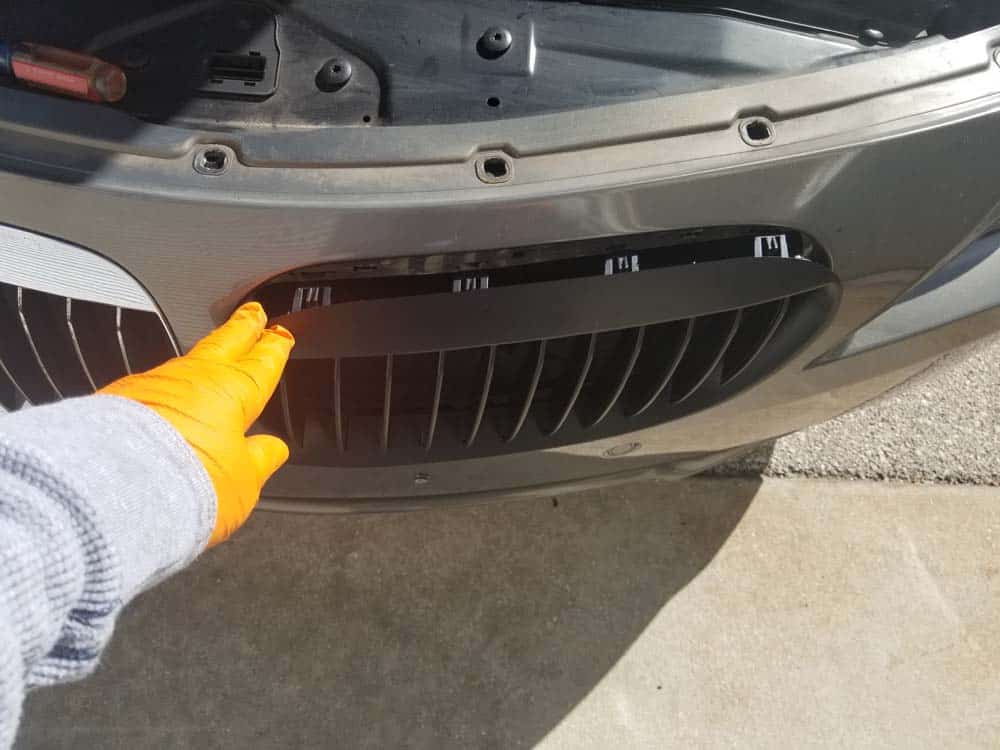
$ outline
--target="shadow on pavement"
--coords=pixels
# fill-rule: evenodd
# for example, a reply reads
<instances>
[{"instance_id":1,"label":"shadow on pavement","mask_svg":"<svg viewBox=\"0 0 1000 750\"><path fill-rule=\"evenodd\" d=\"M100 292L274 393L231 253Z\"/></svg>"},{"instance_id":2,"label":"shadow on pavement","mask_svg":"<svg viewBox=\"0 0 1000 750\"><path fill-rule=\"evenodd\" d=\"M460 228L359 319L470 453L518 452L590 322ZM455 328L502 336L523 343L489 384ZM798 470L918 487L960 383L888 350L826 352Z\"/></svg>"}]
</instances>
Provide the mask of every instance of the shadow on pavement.
<instances>
[{"instance_id":1,"label":"shadow on pavement","mask_svg":"<svg viewBox=\"0 0 1000 750\"><path fill-rule=\"evenodd\" d=\"M739 522L760 484L755 478L707 482L644 482L574 495L416 513L343 517L258 513L235 540L207 554L186 571L141 598L126 613L99 673L82 684L38 692L28 699L19 748L141 748L418 747L425 748L530 747L556 726L611 668L663 606L707 565Z\"/></svg>"}]
</instances>

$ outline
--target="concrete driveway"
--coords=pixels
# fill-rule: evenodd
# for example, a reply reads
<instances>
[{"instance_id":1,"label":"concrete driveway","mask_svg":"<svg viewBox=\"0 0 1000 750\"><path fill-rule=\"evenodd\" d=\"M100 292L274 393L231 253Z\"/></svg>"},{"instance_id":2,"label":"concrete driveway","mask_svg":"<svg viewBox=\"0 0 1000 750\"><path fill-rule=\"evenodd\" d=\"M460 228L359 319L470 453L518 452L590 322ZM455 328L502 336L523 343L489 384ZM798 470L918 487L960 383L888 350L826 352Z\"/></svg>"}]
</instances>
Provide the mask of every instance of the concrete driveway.
<instances>
[{"instance_id":1,"label":"concrete driveway","mask_svg":"<svg viewBox=\"0 0 1000 750\"><path fill-rule=\"evenodd\" d=\"M578 495L400 515L333 517L257 514L241 534L138 602L127 612L99 674L82 684L35 693L28 702L19 748L413 748L802 747L995 747L1000 745L1000 555L1000 491L993 489L804 480L706 479L675 483L641 483Z\"/></svg>"}]
</instances>

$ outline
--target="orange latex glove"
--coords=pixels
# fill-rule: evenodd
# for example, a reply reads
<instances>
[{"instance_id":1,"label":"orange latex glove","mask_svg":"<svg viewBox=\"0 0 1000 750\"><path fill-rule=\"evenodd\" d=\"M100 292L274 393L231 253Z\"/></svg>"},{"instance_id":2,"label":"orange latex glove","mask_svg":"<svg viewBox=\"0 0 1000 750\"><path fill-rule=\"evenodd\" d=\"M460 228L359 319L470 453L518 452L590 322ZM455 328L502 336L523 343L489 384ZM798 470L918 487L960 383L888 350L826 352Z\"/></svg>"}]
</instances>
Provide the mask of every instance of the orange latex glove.
<instances>
[{"instance_id":1,"label":"orange latex glove","mask_svg":"<svg viewBox=\"0 0 1000 750\"><path fill-rule=\"evenodd\" d=\"M279 325L265 330L267 316L260 304L254 302L241 306L226 323L196 344L187 355L173 359L147 372L127 376L104 387L98 392L132 399L154 410L175 427L191 446L204 465L214 485L218 504L216 524L209 541L210 547L226 539L245 522L258 501L263 484L288 459L289 451L284 441L271 435L245 436L246 431L258 417L277 385L294 343L292 334Z\"/></svg>"}]
</instances>

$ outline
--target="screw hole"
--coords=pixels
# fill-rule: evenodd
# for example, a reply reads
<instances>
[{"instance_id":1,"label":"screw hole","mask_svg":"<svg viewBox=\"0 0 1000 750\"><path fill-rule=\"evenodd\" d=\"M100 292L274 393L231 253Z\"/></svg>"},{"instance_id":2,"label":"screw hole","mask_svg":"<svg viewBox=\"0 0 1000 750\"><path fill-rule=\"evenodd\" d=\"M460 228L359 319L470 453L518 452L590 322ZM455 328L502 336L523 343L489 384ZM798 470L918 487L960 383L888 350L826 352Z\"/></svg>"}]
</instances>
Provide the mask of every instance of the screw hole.
<instances>
[{"instance_id":1,"label":"screw hole","mask_svg":"<svg viewBox=\"0 0 1000 750\"><path fill-rule=\"evenodd\" d=\"M362 118L363 122L366 123L370 123L372 119L371 116L366 114Z\"/></svg>"},{"instance_id":2,"label":"screw hole","mask_svg":"<svg viewBox=\"0 0 1000 750\"><path fill-rule=\"evenodd\" d=\"M194 164L195 170L203 174L220 174L228 168L229 162L229 156L227 152L219 148L208 148L201 151L196 155Z\"/></svg>"},{"instance_id":3,"label":"screw hole","mask_svg":"<svg viewBox=\"0 0 1000 750\"><path fill-rule=\"evenodd\" d=\"M774 130L773 125L769 120L759 117L746 120L740 123L739 129L741 137L748 145L755 146L760 146L767 145L773 142L774 138Z\"/></svg>"},{"instance_id":4,"label":"screw hole","mask_svg":"<svg viewBox=\"0 0 1000 750\"><path fill-rule=\"evenodd\" d=\"M492 108L499 107L501 102L499 98L495 96L492 96L487 99L487 105Z\"/></svg>"}]
</instances>

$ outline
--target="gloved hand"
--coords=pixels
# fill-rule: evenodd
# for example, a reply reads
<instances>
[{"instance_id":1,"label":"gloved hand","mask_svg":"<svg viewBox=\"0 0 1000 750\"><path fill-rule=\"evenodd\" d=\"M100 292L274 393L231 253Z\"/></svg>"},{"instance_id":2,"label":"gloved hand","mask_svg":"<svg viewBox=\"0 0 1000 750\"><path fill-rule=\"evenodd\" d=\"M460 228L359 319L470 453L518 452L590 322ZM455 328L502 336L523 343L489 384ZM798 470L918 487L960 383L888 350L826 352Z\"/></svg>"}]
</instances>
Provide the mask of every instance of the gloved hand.
<instances>
[{"instance_id":1,"label":"gloved hand","mask_svg":"<svg viewBox=\"0 0 1000 750\"><path fill-rule=\"evenodd\" d=\"M246 520L258 501L263 484L288 459L289 449L283 440L269 435L245 436L246 431L257 418L276 387L294 343L292 334L279 325L265 330L267 316L260 304L254 302L241 306L226 323L195 345L187 355L173 359L147 372L124 377L103 388L98 392L132 399L154 410L178 430L200 458L213 482L218 504L216 524L209 541L210 547L226 539Z\"/></svg>"}]
</instances>

